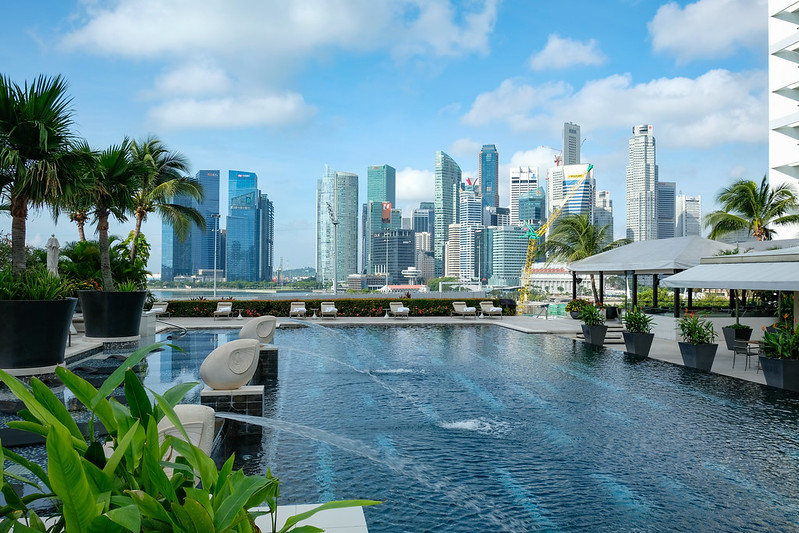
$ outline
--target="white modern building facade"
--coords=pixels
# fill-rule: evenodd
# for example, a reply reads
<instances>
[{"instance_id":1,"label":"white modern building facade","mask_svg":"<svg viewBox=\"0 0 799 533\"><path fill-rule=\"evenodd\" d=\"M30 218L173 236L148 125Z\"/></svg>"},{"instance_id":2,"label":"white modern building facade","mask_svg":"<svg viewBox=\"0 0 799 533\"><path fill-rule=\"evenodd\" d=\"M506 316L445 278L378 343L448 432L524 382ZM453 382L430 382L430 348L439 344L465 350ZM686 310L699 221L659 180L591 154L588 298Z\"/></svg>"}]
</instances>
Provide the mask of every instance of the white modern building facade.
<instances>
[{"instance_id":1,"label":"white modern building facade","mask_svg":"<svg viewBox=\"0 0 799 533\"><path fill-rule=\"evenodd\" d=\"M633 242L658 238L658 205L657 201L658 167L656 163L656 146L652 125L637 125L632 128L633 135L629 141L629 159L626 171L626 237Z\"/></svg>"},{"instance_id":2,"label":"white modern building facade","mask_svg":"<svg viewBox=\"0 0 799 533\"><path fill-rule=\"evenodd\" d=\"M792 184L796 192L799 188L799 4L796 0L769 0L768 5L769 15L768 30L769 52L769 182L772 188L788 183ZM795 225L789 228L780 228L778 238L791 238L799 236L799 228Z\"/></svg>"},{"instance_id":3,"label":"white modern building facade","mask_svg":"<svg viewBox=\"0 0 799 533\"><path fill-rule=\"evenodd\" d=\"M521 194L532 191L536 191L539 188L538 167L526 167L510 167L510 224L520 224L519 213L519 198Z\"/></svg>"},{"instance_id":4,"label":"white modern building facade","mask_svg":"<svg viewBox=\"0 0 799 533\"><path fill-rule=\"evenodd\" d=\"M548 185L547 190L547 206L549 216L566 200L560 215L573 214L588 214L593 221L594 196L595 184L593 167L587 163L579 165L570 165L551 167L547 170Z\"/></svg>"},{"instance_id":5,"label":"white modern building facade","mask_svg":"<svg viewBox=\"0 0 799 533\"><path fill-rule=\"evenodd\" d=\"M702 200L701 196L691 196L680 194L676 196L676 218L675 237L682 237L695 235L700 237L702 233Z\"/></svg>"},{"instance_id":6,"label":"white modern building facade","mask_svg":"<svg viewBox=\"0 0 799 533\"><path fill-rule=\"evenodd\" d=\"M606 227L606 236L604 244L608 244L614 240L613 204L609 191L596 191L594 210L594 225L599 228Z\"/></svg>"},{"instance_id":7,"label":"white modern building facade","mask_svg":"<svg viewBox=\"0 0 799 533\"><path fill-rule=\"evenodd\" d=\"M580 148L581 150L581 133L580 126L577 124L566 122L563 127L562 162L563 165L579 165L581 162Z\"/></svg>"},{"instance_id":8,"label":"white modern building facade","mask_svg":"<svg viewBox=\"0 0 799 533\"><path fill-rule=\"evenodd\" d=\"M318 180L317 189L316 223L317 227L316 260L317 280L324 283L332 282L334 275L340 281L347 281L349 274L357 273L358 269L358 175L354 173L335 171L326 166L322 179Z\"/></svg>"},{"instance_id":9,"label":"white modern building facade","mask_svg":"<svg viewBox=\"0 0 799 533\"><path fill-rule=\"evenodd\" d=\"M489 284L495 286L519 286L521 282L522 272L524 268L526 259L528 240L523 229L519 226L496 227L493 232L493 249L492 253L493 263L493 269Z\"/></svg>"},{"instance_id":10,"label":"white modern building facade","mask_svg":"<svg viewBox=\"0 0 799 533\"><path fill-rule=\"evenodd\" d=\"M434 224L434 251L436 276L444 275L444 248L449 239L449 228L451 224L456 224L459 219L459 196L462 173L460 168L452 158L442 151L438 151L435 155L434 200L435 219Z\"/></svg>"}]
</instances>

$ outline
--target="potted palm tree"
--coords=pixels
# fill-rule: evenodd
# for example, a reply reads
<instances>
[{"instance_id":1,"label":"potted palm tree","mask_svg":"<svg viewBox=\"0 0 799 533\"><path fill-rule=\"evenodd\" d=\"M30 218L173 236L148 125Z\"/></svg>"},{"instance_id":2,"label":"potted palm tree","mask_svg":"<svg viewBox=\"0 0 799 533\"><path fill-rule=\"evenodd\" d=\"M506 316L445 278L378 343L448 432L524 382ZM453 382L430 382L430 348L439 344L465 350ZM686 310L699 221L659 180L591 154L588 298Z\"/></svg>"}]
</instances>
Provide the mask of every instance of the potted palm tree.
<instances>
[{"instance_id":1,"label":"potted palm tree","mask_svg":"<svg viewBox=\"0 0 799 533\"><path fill-rule=\"evenodd\" d=\"M779 388L799 392L799 330L795 325L788 322L782 322L774 326L774 331L764 331L761 355L759 357L759 361L768 385Z\"/></svg>"},{"instance_id":2,"label":"potted palm tree","mask_svg":"<svg viewBox=\"0 0 799 533\"><path fill-rule=\"evenodd\" d=\"M678 324L683 341L678 343L683 362L686 367L693 368L709 372L712 367L718 345L714 343L716 335L712 322L704 316L697 315L696 312L689 312L679 319Z\"/></svg>"},{"instance_id":3,"label":"potted palm tree","mask_svg":"<svg viewBox=\"0 0 799 533\"><path fill-rule=\"evenodd\" d=\"M608 328L605 324L605 315L602 309L594 305L589 304L584 307L581 312L580 318L583 322L582 329L585 341L589 344L599 346L603 346L606 333Z\"/></svg>"},{"instance_id":4,"label":"potted palm tree","mask_svg":"<svg viewBox=\"0 0 799 533\"><path fill-rule=\"evenodd\" d=\"M0 367L19 370L20 366L42 370L62 363L75 301L66 297L64 284L40 269L28 270L26 251L26 224L29 208L49 206L57 214L56 199L70 194L80 182L80 174L75 171L81 155L74 150L74 142L71 100L67 94L67 83L59 76L54 77L38 76L33 83L20 86L4 76L0 77L0 195L5 199L11 216L10 267L0 265L3 270L0 292L2 322Z\"/></svg>"},{"instance_id":5,"label":"potted palm tree","mask_svg":"<svg viewBox=\"0 0 799 533\"><path fill-rule=\"evenodd\" d=\"M99 153L95 152L85 143L81 146L81 150L92 157L85 171L91 182L86 190L94 217L97 222L99 255L102 284L102 291L82 290L77 292L83 314L86 337L108 339L129 340L138 339L141 317L147 293L141 285L143 280L120 280L120 285L115 285L111 268L109 234L109 220L111 216L122 222L133 209L132 194L140 185L144 171L141 164L130 157L130 141L126 138L120 145L114 145Z\"/></svg>"},{"instance_id":6,"label":"potted palm tree","mask_svg":"<svg viewBox=\"0 0 799 533\"><path fill-rule=\"evenodd\" d=\"M623 331L623 336L627 353L643 358L647 358L655 335L651 333L653 318L645 313L639 307L635 307L624 315L623 320L627 331Z\"/></svg>"}]
</instances>

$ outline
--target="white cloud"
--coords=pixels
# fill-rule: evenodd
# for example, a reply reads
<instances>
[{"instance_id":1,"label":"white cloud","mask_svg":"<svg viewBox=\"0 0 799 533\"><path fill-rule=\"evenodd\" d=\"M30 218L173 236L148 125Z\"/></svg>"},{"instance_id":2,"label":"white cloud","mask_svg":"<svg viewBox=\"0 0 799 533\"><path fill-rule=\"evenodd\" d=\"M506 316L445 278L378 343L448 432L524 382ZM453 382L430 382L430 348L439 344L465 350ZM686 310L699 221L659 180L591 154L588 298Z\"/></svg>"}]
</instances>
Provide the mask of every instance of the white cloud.
<instances>
[{"instance_id":1,"label":"white cloud","mask_svg":"<svg viewBox=\"0 0 799 533\"><path fill-rule=\"evenodd\" d=\"M605 55L599 50L597 41L593 39L586 42L581 42L566 38L562 38L556 34L551 34L543 50L533 55L530 59L530 65L533 70L565 69L576 65L602 65L606 60Z\"/></svg>"},{"instance_id":2,"label":"white cloud","mask_svg":"<svg viewBox=\"0 0 799 533\"><path fill-rule=\"evenodd\" d=\"M554 90L548 85L536 87L505 80L498 89L478 96L462 120L470 124L483 124L493 121L504 123L515 131L524 132L538 131L549 133L560 130L565 117L580 124L584 132L605 128L630 127L636 124L655 124L659 139L675 147L707 148L727 142L765 143L767 132L767 78L762 71L735 73L725 70L712 70L696 78L662 78L635 85L629 75L615 75L586 83L582 89L575 93L564 89Z\"/></svg>"},{"instance_id":3,"label":"white cloud","mask_svg":"<svg viewBox=\"0 0 799 533\"><path fill-rule=\"evenodd\" d=\"M410 215L411 210L419 207L419 203L423 201L433 201L434 195L434 182L435 176L433 171L406 168L397 171L396 180L397 202L402 208L406 217Z\"/></svg>"},{"instance_id":4,"label":"white cloud","mask_svg":"<svg viewBox=\"0 0 799 533\"><path fill-rule=\"evenodd\" d=\"M155 94L162 95L184 95L199 96L213 94L222 94L230 90L233 84L228 74L222 68L198 64L192 64L170 71L156 80Z\"/></svg>"},{"instance_id":5,"label":"white cloud","mask_svg":"<svg viewBox=\"0 0 799 533\"><path fill-rule=\"evenodd\" d=\"M451 144L447 151L448 154L456 158L466 158L471 157L476 161L482 146L480 143L467 138L463 138L455 141Z\"/></svg>"},{"instance_id":6,"label":"white cloud","mask_svg":"<svg viewBox=\"0 0 799 533\"><path fill-rule=\"evenodd\" d=\"M246 127L262 125L271 126L282 126L305 122L316 113L314 107L306 105L301 95L294 93L287 93L280 95L271 95L254 98L224 98L200 100L196 99L178 99L167 101L151 110L148 116L151 120L167 128L175 129L186 128L223 128Z\"/></svg>"},{"instance_id":7,"label":"white cloud","mask_svg":"<svg viewBox=\"0 0 799 533\"><path fill-rule=\"evenodd\" d=\"M672 2L661 6L648 26L655 51L673 55L680 63L700 59L709 59L733 56L742 48L765 46L767 37L767 0L700 0L683 8L678 3Z\"/></svg>"}]
</instances>

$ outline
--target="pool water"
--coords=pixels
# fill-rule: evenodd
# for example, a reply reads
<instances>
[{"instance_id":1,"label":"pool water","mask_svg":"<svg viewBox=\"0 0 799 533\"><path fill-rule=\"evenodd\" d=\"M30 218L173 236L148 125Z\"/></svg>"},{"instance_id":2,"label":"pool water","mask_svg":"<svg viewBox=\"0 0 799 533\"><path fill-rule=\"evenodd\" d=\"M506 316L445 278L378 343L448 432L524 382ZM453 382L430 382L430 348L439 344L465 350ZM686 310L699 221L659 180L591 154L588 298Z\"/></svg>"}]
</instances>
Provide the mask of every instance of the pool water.
<instances>
[{"instance_id":1,"label":"pool water","mask_svg":"<svg viewBox=\"0 0 799 533\"><path fill-rule=\"evenodd\" d=\"M270 469L281 479L282 504L361 498L384 500L384 504L364 509L370 532L427 531L786 531L799 529L799 396L717 375L710 375L652 360L636 362L613 350L597 349L550 335L529 335L494 326L324 328L314 324L308 328L277 331L274 342L280 348L280 377L267 387L267 427L254 438L234 442L239 465L252 474ZM174 341L190 349L188 355L166 350L150 358L145 383L166 389L168 382L195 378L200 360L218 343L217 334L205 331Z\"/></svg>"}]
</instances>

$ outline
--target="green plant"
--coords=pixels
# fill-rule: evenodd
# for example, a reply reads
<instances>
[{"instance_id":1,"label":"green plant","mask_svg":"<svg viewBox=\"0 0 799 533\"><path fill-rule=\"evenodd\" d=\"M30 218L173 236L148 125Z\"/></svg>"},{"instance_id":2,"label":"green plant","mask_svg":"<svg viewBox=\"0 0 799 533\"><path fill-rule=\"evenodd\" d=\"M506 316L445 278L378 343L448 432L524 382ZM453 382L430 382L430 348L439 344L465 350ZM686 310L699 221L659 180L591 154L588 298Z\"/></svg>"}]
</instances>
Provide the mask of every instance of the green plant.
<instances>
[{"instance_id":1,"label":"green plant","mask_svg":"<svg viewBox=\"0 0 799 533\"><path fill-rule=\"evenodd\" d=\"M139 290L139 286L135 281L129 280L118 282L116 284L116 289L121 292L134 292Z\"/></svg>"},{"instance_id":2,"label":"green plant","mask_svg":"<svg viewBox=\"0 0 799 533\"><path fill-rule=\"evenodd\" d=\"M715 340L716 334L711 321L704 316L699 315L695 312L687 313L679 319L678 324L679 329L684 342L692 344L710 344Z\"/></svg>"},{"instance_id":3,"label":"green plant","mask_svg":"<svg viewBox=\"0 0 799 533\"><path fill-rule=\"evenodd\" d=\"M212 459L191 443L173 408L196 383L179 383L162 395L149 391L155 399L154 404L131 367L141 361L159 344L135 351L98 389L63 367L56 367L57 376L71 392L90 412L88 438L84 435L61 400L41 381L33 376L29 387L0 369L0 378L26 407L19 413L23 420L8 422L10 427L44 436L46 440L47 470L4 447L0 458L20 465L35 477L36 483L3 469L1 481L5 504L0 510L0 531L31 531L112 531L209 531L254 532L254 515L247 510L265 503L274 517L280 482L268 472L265 476L247 476L240 470L233 472L233 455L218 470ZM323 509L374 504L378 502L354 500L328 503L287 520L285 532L299 521ZM57 506L52 521L47 527L32 508L38 500L49 500ZM165 416L176 426L183 438L168 436L160 440L156 424ZM20 497L14 490L10 481L26 483L39 489ZM96 418L109 433L105 444L96 438L93 426ZM111 395L122 382L127 405L123 405ZM165 460L171 450L178 454L174 460ZM296 531L322 531L315 528L300 528Z\"/></svg>"},{"instance_id":4,"label":"green plant","mask_svg":"<svg viewBox=\"0 0 799 533\"><path fill-rule=\"evenodd\" d=\"M605 320L606 322L604 311L600 307L589 304L584 306L580 313L580 318L582 322L589 326L598 326L605 325Z\"/></svg>"},{"instance_id":5,"label":"green plant","mask_svg":"<svg viewBox=\"0 0 799 533\"><path fill-rule=\"evenodd\" d=\"M799 359L799 329L793 325L783 322L774 326L774 331L764 330L762 349L764 355L771 358L782 359Z\"/></svg>"},{"instance_id":6,"label":"green plant","mask_svg":"<svg viewBox=\"0 0 799 533\"><path fill-rule=\"evenodd\" d=\"M583 308L589 305L588 301L581 299L574 299L566 304L565 309L566 312L582 312Z\"/></svg>"},{"instance_id":7,"label":"green plant","mask_svg":"<svg viewBox=\"0 0 799 533\"><path fill-rule=\"evenodd\" d=\"M726 326L723 326L730 329L741 330L751 329L751 327L744 324L739 324L741 323L737 322Z\"/></svg>"},{"instance_id":8,"label":"green plant","mask_svg":"<svg viewBox=\"0 0 799 533\"><path fill-rule=\"evenodd\" d=\"M14 277L10 268L0 269L0 300L51 300L62 299L69 296L73 291L73 287L70 281L55 276L43 267L27 268L18 279Z\"/></svg>"},{"instance_id":9,"label":"green plant","mask_svg":"<svg viewBox=\"0 0 799 533\"><path fill-rule=\"evenodd\" d=\"M635 307L624 315L623 319L625 326L630 333L651 333L652 327L653 317L643 312L639 307Z\"/></svg>"}]
</instances>

